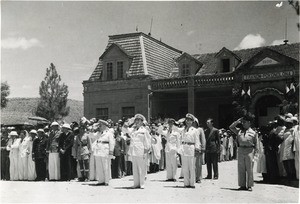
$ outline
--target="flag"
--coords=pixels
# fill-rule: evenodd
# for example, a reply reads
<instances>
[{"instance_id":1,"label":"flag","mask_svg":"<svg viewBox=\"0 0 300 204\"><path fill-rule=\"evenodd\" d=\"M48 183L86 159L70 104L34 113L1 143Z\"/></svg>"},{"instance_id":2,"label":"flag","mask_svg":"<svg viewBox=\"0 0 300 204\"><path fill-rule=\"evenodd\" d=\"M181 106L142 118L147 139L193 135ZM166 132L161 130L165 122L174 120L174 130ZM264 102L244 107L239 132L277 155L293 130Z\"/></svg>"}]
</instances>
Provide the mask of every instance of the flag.
<instances>
[{"instance_id":1,"label":"flag","mask_svg":"<svg viewBox=\"0 0 300 204\"><path fill-rule=\"evenodd\" d=\"M291 83L290 86L290 90L293 90L295 93L295 87L293 83Z\"/></svg>"},{"instance_id":2,"label":"flag","mask_svg":"<svg viewBox=\"0 0 300 204\"><path fill-rule=\"evenodd\" d=\"M241 96L242 96L246 93L245 92L242 88Z\"/></svg>"},{"instance_id":3,"label":"flag","mask_svg":"<svg viewBox=\"0 0 300 204\"><path fill-rule=\"evenodd\" d=\"M286 84L286 92L287 94L290 90L288 86Z\"/></svg>"},{"instance_id":4,"label":"flag","mask_svg":"<svg viewBox=\"0 0 300 204\"><path fill-rule=\"evenodd\" d=\"M250 85L249 88L247 92L248 95L251 96L250 93Z\"/></svg>"}]
</instances>

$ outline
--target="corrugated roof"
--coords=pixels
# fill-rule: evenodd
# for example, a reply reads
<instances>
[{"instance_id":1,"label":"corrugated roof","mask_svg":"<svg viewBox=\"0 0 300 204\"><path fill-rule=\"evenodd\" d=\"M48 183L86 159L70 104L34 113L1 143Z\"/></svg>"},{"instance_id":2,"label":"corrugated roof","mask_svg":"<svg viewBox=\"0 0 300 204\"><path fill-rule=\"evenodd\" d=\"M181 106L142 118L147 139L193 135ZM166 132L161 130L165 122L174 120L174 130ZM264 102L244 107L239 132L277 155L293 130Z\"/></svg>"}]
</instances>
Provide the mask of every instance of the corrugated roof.
<instances>
[{"instance_id":1,"label":"corrugated roof","mask_svg":"<svg viewBox=\"0 0 300 204\"><path fill-rule=\"evenodd\" d=\"M236 50L232 51L232 54L233 53L241 59L241 63L238 65L237 69L245 64L253 57L261 51L266 48L273 50L283 55L287 56L296 60L299 61L299 47L300 43L295 43L291 44L270 46L261 47L248 49ZM195 57L201 62L204 64L197 74L198 75L202 75L213 74L217 72L217 60L219 59L214 56L219 52L215 52L217 53L212 53L200 54L192 55Z\"/></svg>"}]
</instances>

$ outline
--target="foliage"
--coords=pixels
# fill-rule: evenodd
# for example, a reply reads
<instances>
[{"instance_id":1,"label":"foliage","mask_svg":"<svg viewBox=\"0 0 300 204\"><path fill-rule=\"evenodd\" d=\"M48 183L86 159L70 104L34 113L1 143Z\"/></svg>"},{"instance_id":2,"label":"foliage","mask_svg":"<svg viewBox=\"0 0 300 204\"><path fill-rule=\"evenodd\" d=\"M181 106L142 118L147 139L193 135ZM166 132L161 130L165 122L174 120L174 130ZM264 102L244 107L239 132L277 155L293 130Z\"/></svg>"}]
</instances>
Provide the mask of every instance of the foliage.
<instances>
[{"instance_id":1,"label":"foliage","mask_svg":"<svg viewBox=\"0 0 300 204\"><path fill-rule=\"evenodd\" d=\"M3 82L2 84L1 82L1 108L5 108L7 104L8 100L7 98L10 93L10 88L7 82Z\"/></svg>"},{"instance_id":2,"label":"foliage","mask_svg":"<svg viewBox=\"0 0 300 204\"><path fill-rule=\"evenodd\" d=\"M67 105L67 99L69 91L68 90L68 86L63 83L62 85L61 83L61 79L60 75L58 75L57 71L54 65L51 63L49 68L47 68L46 73L46 75L44 79L41 83L39 88L40 100L37 107L36 114L38 116L43 117L49 120L50 121L59 120L68 115L70 109Z\"/></svg>"},{"instance_id":3,"label":"foliage","mask_svg":"<svg viewBox=\"0 0 300 204\"><path fill-rule=\"evenodd\" d=\"M299 1L297 0L293 1L295 0L288 0L289 4L294 8L298 16L299 16L300 10L299 5ZM297 23L298 29L300 29L300 23L299 22Z\"/></svg>"}]
</instances>

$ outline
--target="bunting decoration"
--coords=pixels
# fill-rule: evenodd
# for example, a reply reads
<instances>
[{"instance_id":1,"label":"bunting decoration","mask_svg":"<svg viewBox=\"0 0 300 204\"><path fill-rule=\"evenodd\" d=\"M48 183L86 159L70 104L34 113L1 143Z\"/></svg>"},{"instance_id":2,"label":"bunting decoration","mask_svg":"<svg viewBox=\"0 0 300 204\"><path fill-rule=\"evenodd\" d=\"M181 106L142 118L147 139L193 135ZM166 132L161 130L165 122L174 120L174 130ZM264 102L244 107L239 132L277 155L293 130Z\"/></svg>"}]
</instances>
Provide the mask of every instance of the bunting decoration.
<instances>
[{"instance_id":1,"label":"bunting decoration","mask_svg":"<svg viewBox=\"0 0 300 204\"><path fill-rule=\"evenodd\" d=\"M287 94L290 90L288 86L286 84L286 92Z\"/></svg>"},{"instance_id":2,"label":"bunting decoration","mask_svg":"<svg viewBox=\"0 0 300 204\"><path fill-rule=\"evenodd\" d=\"M241 95L242 97L245 93L245 92L242 88Z\"/></svg>"}]
</instances>

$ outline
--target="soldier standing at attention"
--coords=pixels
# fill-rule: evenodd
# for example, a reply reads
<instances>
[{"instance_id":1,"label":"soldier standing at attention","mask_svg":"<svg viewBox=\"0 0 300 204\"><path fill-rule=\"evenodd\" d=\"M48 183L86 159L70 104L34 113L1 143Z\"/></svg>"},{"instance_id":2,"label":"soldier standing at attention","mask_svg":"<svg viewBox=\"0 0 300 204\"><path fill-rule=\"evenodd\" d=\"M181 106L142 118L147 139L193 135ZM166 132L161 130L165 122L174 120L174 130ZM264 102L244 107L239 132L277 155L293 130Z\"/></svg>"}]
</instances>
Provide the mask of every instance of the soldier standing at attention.
<instances>
[{"instance_id":1,"label":"soldier standing at attention","mask_svg":"<svg viewBox=\"0 0 300 204\"><path fill-rule=\"evenodd\" d=\"M134 127L129 129L125 123L122 130L124 131L124 132L129 134L131 139L130 142L129 150L128 154L132 156L132 164L134 183L133 188L140 188L144 189L145 185L144 186L145 181L146 171L146 155L148 151L150 148L150 139L148 138L151 138L149 131L143 126L146 122L146 120L144 116L140 114L136 114L134 118Z\"/></svg>"},{"instance_id":2,"label":"soldier standing at attention","mask_svg":"<svg viewBox=\"0 0 300 204\"><path fill-rule=\"evenodd\" d=\"M105 121L100 119L98 122L99 123L100 133L101 131L99 138L92 144L92 148L94 153L96 166L96 171L98 174L98 183L95 185L103 185L108 186L110 177L110 160L112 159L113 155L114 145L115 147L114 135L112 131L108 128L109 124Z\"/></svg>"},{"instance_id":3,"label":"soldier standing at attention","mask_svg":"<svg viewBox=\"0 0 300 204\"><path fill-rule=\"evenodd\" d=\"M188 188L195 188L195 160L194 155L195 157L195 151L199 151L200 150L200 146L199 133L197 129L192 126L193 122L195 121L195 117L191 114L189 112L186 116L185 123L185 127L182 133L182 145L183 143L182 150L182 166L184 177L184 186Z\"/></svg>"},{"instance_id":4,"label":"soldier standing at attention","mask_svg":"<svg viewBox=\"0 0 300 204\"><path fill-rule=\"evenodd\" d=\"M256 132L250 127L253 120L254 120L254 116L250 113L247 113L244 117L239 119L231 124L229 128L237 135L238 153L238 183L240 187L239 190L247 190L252 191L252 187L254 186L253 177L253 161L254 155L258 150L258 137ZM236 126L241 123L242 123L243 127L239 130Z\"/></svg>"}]
</instances>

